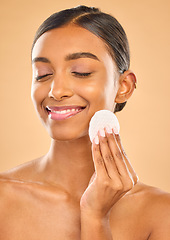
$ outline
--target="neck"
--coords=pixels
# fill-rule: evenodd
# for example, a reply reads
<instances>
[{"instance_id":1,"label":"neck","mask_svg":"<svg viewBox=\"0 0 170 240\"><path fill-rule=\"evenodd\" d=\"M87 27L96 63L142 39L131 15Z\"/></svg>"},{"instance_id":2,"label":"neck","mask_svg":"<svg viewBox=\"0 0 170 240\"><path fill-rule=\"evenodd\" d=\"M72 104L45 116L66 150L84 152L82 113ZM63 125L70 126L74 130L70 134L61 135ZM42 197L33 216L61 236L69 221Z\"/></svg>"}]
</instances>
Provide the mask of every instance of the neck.
<instances>
[{"instance_id":1,"label":"neck","mask_svg":"<svg viewBox=\"0 0 170 240\"><path fill-rule=\"evenodd\" d=\"M79 139L74 140L70 141L58 141L52 140L51 146L49 151L43 163L43 167L46 178L45 181L54 184L58 185L71 194L80 197L87 187L90 180L94 172L94 166L92 158L91 143L88 136L86 136Z\"/></svg>"}]
</instances>

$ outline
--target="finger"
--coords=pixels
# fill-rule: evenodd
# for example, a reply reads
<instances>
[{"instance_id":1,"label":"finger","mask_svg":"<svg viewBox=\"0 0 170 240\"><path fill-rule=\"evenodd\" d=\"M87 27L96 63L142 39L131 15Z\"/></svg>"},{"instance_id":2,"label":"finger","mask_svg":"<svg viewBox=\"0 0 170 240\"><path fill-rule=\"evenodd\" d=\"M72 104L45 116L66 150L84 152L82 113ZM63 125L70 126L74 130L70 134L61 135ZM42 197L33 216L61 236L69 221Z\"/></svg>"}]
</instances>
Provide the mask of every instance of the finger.
<instances>
[{"instance_id":1,"label":"finger","mask_svg":"<svg viewBox=\"0 0 170 240\"><path fill-rule=\"evenodd\" d=\"M129 172L130 172L133 179L135 185L137 183L139 179L130 162L127 156L121 143L120 135L118 134L116 134L115 137L119 147L120 148L125 160L127 166L129 170Z\"/></svg>"},{"instance_id":2,"label":"finger","mask_svg":"<svg viewBox=\"0 0 170 240\"><path fill-rule=\"evenodd\" d=\"M102 155L106 168L106 172L107 170L108 175L112 180L117 181L117 180L121 182L119 172L116 165L115 161L108 144L108 140L105 134L105 133L104 129L99 131L100 146L101 154Z\"/></svg>"},{"instance_id":3,"label":"finger","mask_svg":"<svg viewBox=\"0 0 170 240\"><path fill-rule=\"evenodd\" d=\"M120 148L119 147L119 146L116 140L115 135L114 133L110 134L106 133L107 138L108 140L108 144L110 148L111 154L112 154L115 161L116 167L117 167L120 174L120 175L124 175L125 173L128 174L128 170L127 166L125 162L125 160Z\"/></svg>"},{"instance_id":4,"label":"finger","mask_svg":"<svg viewBox=\"0 0 170 240\"><path fill-rule=\"evenodd\" d=\"M101 154L99 144L96 144L93 140L92 147L92 152L94 164L96 175L97 176L103 178L103 179L107 177L107 173L106 168L104 163L103 158Z\"/></svg>"},{"instance_id":5,"label":"finger","mask_svg":"<svg viewBox=\"0 0 170 240\"><path fill-rule=\"evenodd\" d=\"M129 190L133 187L134 183L133 177L132 177L130 172L126 164L124 157L118 144L114 133L112 134L106 133L108 140L109 147L115 161L116 166L120 175L121 180L123 184L123 189L124 187L125 191Z\"/></svg>"}]
</instances>

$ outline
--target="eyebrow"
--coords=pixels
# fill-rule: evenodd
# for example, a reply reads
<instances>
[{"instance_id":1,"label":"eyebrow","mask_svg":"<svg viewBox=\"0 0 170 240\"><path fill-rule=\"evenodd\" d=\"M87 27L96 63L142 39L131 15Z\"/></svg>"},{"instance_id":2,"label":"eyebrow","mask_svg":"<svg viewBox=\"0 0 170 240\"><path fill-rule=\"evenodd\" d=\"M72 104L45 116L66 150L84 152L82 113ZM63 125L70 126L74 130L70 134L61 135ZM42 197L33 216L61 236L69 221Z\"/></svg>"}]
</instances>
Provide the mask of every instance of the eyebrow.
<instances>
[{"instance_id":1,"label":"eyebrow","mask_svg":"<svg viewBox=\"0 0 170 240\"><path fill-rule=\"evenodd\" d=\"M66 61L73 60L81 58L89 58L100 61L97 56L89 52L76 52L78 53L74 53L67 55L65 59Z\"/></svg>"},{"instance_id":2,"label":"eyebrow","mask_svg":"<svg viewBox=\"0 0 170 240\"><path fill-rule=\"evenodd\" d=\"M32 60L32 64L36 62L39 62L50 63L50 60L44 57L36 57Z\"/></svg>"},{"instance_id":3,"label":"eyebrow","mask_svg":"<svg viewBox=\"0 0 170 240\"><path fill-rule=\"evenodd\" d=\"M95 60L100 61L98 57L95 55L89 52L76 52L78 53L73 53L66 56L65 59L66 61L75 60L81 58L90 58ZM44 57L36 57L32 60L32 64L36 62L38 62L51 63L49 59Z\"/></svg>"}]
</instances>

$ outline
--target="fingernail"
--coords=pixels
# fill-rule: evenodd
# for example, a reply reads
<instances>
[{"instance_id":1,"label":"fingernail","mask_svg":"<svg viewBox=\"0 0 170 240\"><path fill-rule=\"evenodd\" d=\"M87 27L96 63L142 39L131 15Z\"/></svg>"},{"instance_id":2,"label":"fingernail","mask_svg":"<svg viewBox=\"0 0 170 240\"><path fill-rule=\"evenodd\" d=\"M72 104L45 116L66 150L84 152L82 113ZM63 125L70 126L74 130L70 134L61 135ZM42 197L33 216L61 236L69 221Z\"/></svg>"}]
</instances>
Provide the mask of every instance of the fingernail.
<instances>
[{"instance_id":1,"label":"fingernail","mask_svg":"<svg viewBox=\"0 0 170 240\"><path fill-rule=\"evenodd\" d=\"M100 136L105 137L105 133L104 129L100 129L99 132Z\"/></svg>"},{"instance_id":2,"label":"fingernail","mask_svg":"<svg viewBox=\"0 0 170 240\"><path fill-rule=\"evenodd\" d=\"M107 133L112 134L113 133L111 128L110 127L106 127L106 131Z\"/></svg>"},{"instance_id":3,"label":"fingernail","mask_svg":"<svg viewBox=\"0 0 170 240\"><path fill-rule=\"evenodd\" d=\"M119 134L119 130L115 127L114 126L113 130L115 134Z\"/></svg>"},{"instance_id":4,"label":"fingernail","mask_svg":"<svg viewBox=\"0 0 170 240\"><path fill-rule=\"evenodd\" d=\"M97 144L99 144L99 139L97 135L94 140L95 144L99 145Z\"/></svg>"}]
</instances>

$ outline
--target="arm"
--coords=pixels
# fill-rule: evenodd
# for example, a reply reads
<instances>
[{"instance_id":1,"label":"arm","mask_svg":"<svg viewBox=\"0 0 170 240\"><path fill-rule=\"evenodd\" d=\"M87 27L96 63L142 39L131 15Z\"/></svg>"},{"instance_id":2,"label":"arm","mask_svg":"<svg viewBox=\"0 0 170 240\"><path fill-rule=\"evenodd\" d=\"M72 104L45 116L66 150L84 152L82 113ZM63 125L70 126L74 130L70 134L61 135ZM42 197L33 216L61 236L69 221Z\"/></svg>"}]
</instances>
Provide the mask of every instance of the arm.
<instances>
[{"instance_id":1,"label":"arm","mask_svg":"<svg viewBox=\"0 0 170 240\"><path fill-rule=\"evenodd\" d=\"M109 216L111 209L116 202L125 195L128 191L132 189L137 182L137 177L133 169L127 159L121 146L119 136L110 131L106 132L103 131L99 136L99 144L92 143L92 150L93 158L95 169L95 173L88 187L84 193L82 197L80 202L81 218L81 240L114 240L111 231L109 223Z\"/></svg>"}]
</instances>

